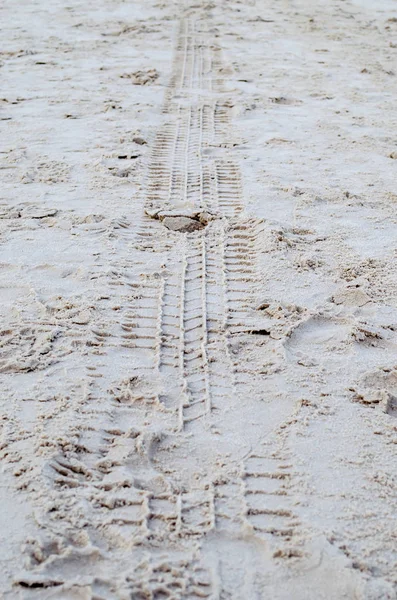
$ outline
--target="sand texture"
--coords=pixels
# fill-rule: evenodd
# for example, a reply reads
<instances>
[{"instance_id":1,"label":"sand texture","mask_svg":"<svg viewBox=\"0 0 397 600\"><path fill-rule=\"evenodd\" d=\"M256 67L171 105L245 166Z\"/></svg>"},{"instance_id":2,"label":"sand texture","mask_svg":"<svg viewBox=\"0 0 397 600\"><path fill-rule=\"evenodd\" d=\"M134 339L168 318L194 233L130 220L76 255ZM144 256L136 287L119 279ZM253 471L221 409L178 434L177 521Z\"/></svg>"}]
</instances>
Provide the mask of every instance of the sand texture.
<instances>
[{"instance_id":1,"label":"sand texture","mask_svg":"<svg viewBox=\"0 0 397 600\"><path fill-rule=\"evenodd\" d=\"M1 140L0 157L0 373L1 405L0 452L0 596L6 600L397 600L397 4L395 0L134 0L20 0L3 0L0 9Z\"/></svg>"}]
</instances>

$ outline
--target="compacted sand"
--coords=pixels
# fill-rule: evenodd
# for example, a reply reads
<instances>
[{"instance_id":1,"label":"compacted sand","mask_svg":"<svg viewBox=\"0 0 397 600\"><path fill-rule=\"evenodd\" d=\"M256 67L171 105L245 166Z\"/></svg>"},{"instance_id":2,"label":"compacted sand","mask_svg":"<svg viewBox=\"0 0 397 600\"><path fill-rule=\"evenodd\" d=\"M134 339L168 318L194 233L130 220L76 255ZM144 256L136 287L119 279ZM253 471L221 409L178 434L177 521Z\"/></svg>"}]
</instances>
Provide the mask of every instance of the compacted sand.
<instances>
[{"instance_id":1,"label":"compacted sand","mask_svg":"<svg viewBox=\"0 0 397 600\"><path fill-rule=\"evenodd\" d=\"M166 0L86 0L4 0L0 8L1 141L0 302L1 317L0 360L1 383L0 594L6 599L121 600L321 600L395 600L397 573L397 261L397 4L395 0Z\"/></svg>"}]
</instances>

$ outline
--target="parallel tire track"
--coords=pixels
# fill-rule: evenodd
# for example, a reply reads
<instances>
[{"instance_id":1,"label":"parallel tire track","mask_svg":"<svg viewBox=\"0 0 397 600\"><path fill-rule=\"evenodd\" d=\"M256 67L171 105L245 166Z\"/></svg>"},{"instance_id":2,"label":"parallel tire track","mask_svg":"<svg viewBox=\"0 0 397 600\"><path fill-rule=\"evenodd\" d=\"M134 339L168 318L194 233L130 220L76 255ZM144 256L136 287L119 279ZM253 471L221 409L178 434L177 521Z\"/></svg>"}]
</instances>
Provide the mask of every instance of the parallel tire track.
<instances>
[{"instance_id":1,"label":"parallel tire track","mask_svg":"<svg viewBox=\"0 0 397 600\"><path fill-rule=\"evenodd\" d=\"M104 432L99 443L100 466L92 474L89 468L93 457L82 456L79 464L59 460L52 465L57 485L86 487L91 496L91 515L101 520L101 534L110 549L131 550L138 567L128 577L132 597L219 598L219 577L212 566L202 562L201 547L208 533L213 531L242 540L248 523L256 536L269 533L281 535L292 527L293 519L279 489L273 492L271 486L277 475L268 475L261 458L248 458L244 469L240 468L240 457L223 456L225 475L196 477L184 467L183 457L192 449L197 467L210 473L217 459L217 427L244 393L239 376L245 365L232 356L231 341L233 337L246 333L259 279L257 264L261 222L244 216L244 199L239 167L230 153L234 144L230 124L230 104L220 95L220 50L212 46L205 20L191 15L181 20L172 76L164 106L165 121L156 134L148 157L144 204L147 213L183 207L191 211L208 211L214 217L204 229L190 234L169 232L158 222L145 217L140 226L137 247L145 253L161 253L157 271L129 284L130 296L120 310L120 344L139 357L138 364L130 368L128 377L112 390L111 426ZM200 7L197 15L205 14L207 9ZM166 558L160 560L159 547ZM187 445L194 438L195 445Z\"/></svg>"}]
</instances>

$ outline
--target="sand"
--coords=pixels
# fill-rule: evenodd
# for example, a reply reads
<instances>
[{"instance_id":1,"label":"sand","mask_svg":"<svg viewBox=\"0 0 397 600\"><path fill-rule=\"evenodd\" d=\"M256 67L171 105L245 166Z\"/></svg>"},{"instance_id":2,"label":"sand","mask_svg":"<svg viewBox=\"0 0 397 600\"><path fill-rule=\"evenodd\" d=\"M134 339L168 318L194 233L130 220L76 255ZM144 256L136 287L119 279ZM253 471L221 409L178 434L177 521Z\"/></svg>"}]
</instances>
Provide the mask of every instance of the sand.
<instances>
[{"instance_id":1,"label":"sand","mask_svg":"<svg viewBox=\"0 0 397 600\"><path fill-rule=\"evenodd\" d=\"M114 600L207 599L216 600L395 600L397 579L396 523L397 361L397 188L397 3L393 0L166 1L4 1L0 7L1 37L0 263L1 509L0 596L8 599Z\"/></svg>"}]
</instances>

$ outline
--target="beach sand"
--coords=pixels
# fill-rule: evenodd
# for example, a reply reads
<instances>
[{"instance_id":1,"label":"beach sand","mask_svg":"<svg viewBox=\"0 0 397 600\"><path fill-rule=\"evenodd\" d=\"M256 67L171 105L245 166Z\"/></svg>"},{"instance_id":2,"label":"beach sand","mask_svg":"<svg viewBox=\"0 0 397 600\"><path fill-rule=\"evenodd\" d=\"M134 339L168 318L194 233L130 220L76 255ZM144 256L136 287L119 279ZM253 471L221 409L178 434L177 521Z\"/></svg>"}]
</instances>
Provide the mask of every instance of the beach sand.
<instances>
[{"instance_id":1,"label":"beach sand","mask_svg":"<svg viewBox=\"0 0 397 600\"><path fill-rule=\"evenodd\" d=\"M210 599L229 600L395 600L397 579L396 521L397 365L397 3L393 0L157 1L4 0L0 8L1 36L0 263L1 512L0 596L9 599L116 600Z\"/></svg>"}]
</instances>

